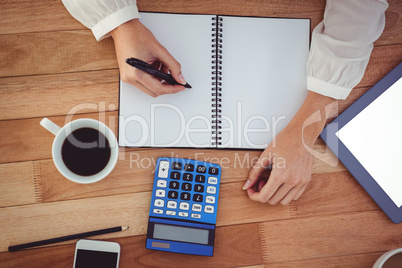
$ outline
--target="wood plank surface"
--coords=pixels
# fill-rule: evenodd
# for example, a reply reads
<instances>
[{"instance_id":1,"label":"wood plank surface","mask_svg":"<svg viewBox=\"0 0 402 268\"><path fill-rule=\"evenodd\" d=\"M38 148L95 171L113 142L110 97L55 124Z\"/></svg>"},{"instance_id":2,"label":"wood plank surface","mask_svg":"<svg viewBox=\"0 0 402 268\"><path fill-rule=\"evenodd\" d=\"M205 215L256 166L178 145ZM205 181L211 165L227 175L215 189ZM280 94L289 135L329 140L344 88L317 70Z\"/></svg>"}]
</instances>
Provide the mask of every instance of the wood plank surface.
<instances>
[{"instance_id":1,"label":"wood plank surface","mask_svg":"<svg viewBox=\"0 0 402 268\"><path fill-rule=\"evenodd\" d=\"M106 66L113 69L95 71L75 72L63 74L12 77L4 78L0 78L0 101L4 112L0 114L0 119L4 120L39 117L70 114L75 113L103 112L118 109L119 81L119 73L113 63L113 66ZM367 90L377 82L376 78L383 76L398 64L402 59L402 45L391 45L389 46L380 46L375 48L366 71L366 75L357 87L357 90L352 90L352 96L356 96L357 91L363 87ZM356 98L349 97L344 103L344 108L350 105ZM31 70L30 66L21 67L21 72L38 72L35 70ZM42 68L49 68L48 72L55 72L50 62L48 67L42 65ZM41 105L38 106L35 101L37 96L41 96ZM17 75L17 71L13 71L4 66L4 72L12 72ZM71 69L75 67L66 64L65 69ZM98 65L95 69L101 69L105 66ZM2 68L0 62L0 74ZM19 98L21 94L25 98ZM96 109L90 107L97 107Z\"/></svg>"},{"instance_id":2,"label":"wood plank surface","mask_svg":"<svg viewBox=\"0 0 402 268\"><path fill-rule=\"evenodd\" d=\"M107 228L117 226L128 226L133 227L123 232L120 232L99 236L100 239L114 238L118 237L138 235L144 235L146 232L149 209L149 205L151 196L148 191L140 193L123 195L116 195L96 198L72 200L67 202L52 202L43 204L27 205L12 207L0 208L0 225L3 230L7 230L0 235L0 252L7 251L8 246L30 242L72 234Z\"/></svg>"},{"instance_id":3,"label":"wood plank surface","mask_svg":"<svg viewBox=\"0 0 402 268\"><path fill-rule=\"evenodd\" d=\"M0 163L18 162L39 159L51 159L51 149L54 136L40 125L41 118L31 118L33 119L11 120L0 121ZM239 152L221 150L205 149L204 150L192 151L193 158L199 156L205 155L204 161L213 160L220 162L224 165L226 161L241 167L247 164L247 168L251 168L251 162L255 162L261 151L237 151ZM99 113L79 114L64 116L53 116L47 117L61 127L71 121L82 118L90 118L98 120L106 124L118 136L117 126L118 120L118 112L104 112L100 111ZM337 161L331 152L327 150L322 142L319 140L313 149L323 154L321 159L317 159L313 168L317 170L326 168L326 164L337 165ZM119 148L123 151L128 151L143 150L145 149ZM214 159L214 154L221 156L220 160ZM92 107L84 104L80 107ZM172 153L180 149L171 149ZM100 107L100 105L94 104L94 107ZM189 151L185 149L180 150L184 152ZM336 166L334 170L339 170Z\"/></svg>"},{"instance_id":4,"label":"wood plank surface","mask_svg":"<svg viewBox=\"0 0 402 268\"><path fill-rule=\"evenodd\" d=\"M348 171L328 174L314 174L312 177L312 181L301 198L294 202L294 209L292 215L294 217L302 217L347 212L357 211L376 210L380 208L377 205L352 176Z\"/></svg>"},{"instance_id":5,"label":"wood plank surface","mask_svg":"<svg viewBox=\"0 0 402 268\"><path fill-rule=\"evenodd\" d=\"M161 261L165 266L188 267L197 261L199 267L217 267L215 263L219 263L219 267L235 267L252 268L275 267L296 267L304 268L319 267L336 268L342 267L365 268L370 267L385 251L379 252L363 254L345 255L337 257L329 257L273 263L263 263L262 256L259 245L258 228L257 224L249 224L245 225L239 225L232 227L217 227L216 236L225 239L220 239L220 243L215 245L214 258L206 258L194 256L190 257L186 255L174 254L168 254L156 251L146 250L144 246L145 242L145 236L129 237L114 239L109 240L117 242L122 246L120 265L122 267L132 267L133 264L140 267L158 267ZM29 250L30 255L25 252L5 253L0 254L0 262L6 267L21 267L28 262L32 268L39 267L53 267L57 268L72 267L74 255L74 244L55 246ZM239 235L230 236L234 232Z\"/></svg>"},{"instance_id":6,"label":"wood plank surface","mask_svg":"<svg viewBox=\"0 0 402 268\"><path fill-rule=\"evenodd\" d=\"M8 246L72 234L116 226L131 226L127 231L99 236L100 239L104 239L128 236L146 235L151 193L149 191L131 194L106 196L40 204L0 208L0 227L3 231L0 240L0 252L6 251ZM284 219L290 218L290 206L268 206L264 204L257 204L249 200L245 192L241 190L241 184L225 184L221 186L221 192L219 202L219 211L216 226L223 226L262 221ZM247 211L248 218L243 217Z\"/></svg>"},{"instance_id":7,"label":"wood plank surface","mask_svg":"<svg viewBox=\"0 0 402 268\"><path fill-rule=\"evenodd\" d=\"M315 267L338 268L342 267L365 268L372 267L373 265L380 256L386 252L376 252L374 253L359 254L349 255L345 255L333 257L315 258L304 260L290 261L277 263L273 263L265 264L269 267L280 267L284 268L287 267L308 268Z\"/></svg>"},{"instance_id":8,"label":"wood plank surface","mask_svg":"<svg viewBox=\"0 0 402 268\"><path fill-rule=\"evenodd\" d=\"M42 192L40 188L38 190L36 182L38 170L37 163L34 161L29 161L25 162L21 162L6 164L0 164L0 207L12 206L19 205L28 204L32 204L41 201L40 193Z\"/></svg>"},{"instance_id":9,"label":"wood plank surface","mask_svg":"<svg viewBox=\"0 0 402 268\"><path fill-rule=\"evenodd\" d=\"M120 148L119 159L115 168L107 178L97 183L89 185L77 184L66 179L57 171L50 154L52 142L52 134L48 133L49 138L45 147L46 154L38 155L47 159L36 160L34 165L29 161L19 162L18 166L24 166L25 176L21 177L20 173L15 171L15 163L1 164L1 168L8 177L4 177L4 186L5 192L17 182L37 182L35 192L37 196L34 202L48 202L90 197L146 191L151 189L155 165L158 157L183 157L220 164L224 171L222 178L222 183L235 182L245 182L252 166L258 159L261 151L236 151L214 150L202 150L194 151L183 149L130 149ZM313 158L312 174L340 172L346 169L322 143L313 148L318 151L324 151L326 155L320 155L320 159ZM9 195L0 195L0 204L17 205L21 202L17 198L9 199ZM28 187L19 187L20 195L31 196L33 189ZM22 151L27 150L25 146Z\"/></svg>"},{"instance_id":10,"label":"wood plank surface","mask_svg":"<svg viewBox=\"0 0 402 268\"><path fill-rule=\"evenodd\" d=\"M11 243L16 244L36 240L40 237L65 235L75 229L79 230L83 222L81 218L92 217L91 224L83 227L93 229L99 229L116 224L115 219L122 221L125 225L137 227L124 232L125 235L144 235L146 231L146 225L150 199L150 192L143 192L133 194L115 195L93 198L84 198L67 201L45 203L41 205L30 205L4 208L0 209L0 217L7 220L0 223L0 227L4 228L3 236L0 240L0 250L4 250ZM260 222L309 216L323 215L333 213L378 210L378 208L346 172L342 172L338 177L335 173L327 179L322 174L313 179L305 194L297 201L293 202L288 206L277 205L271 206L250 201L245 192L241 189L242 183L225 183L221 185L221 191L219 201L219 210L217 225L222 226L254 222ZM53 230L40 230L45 221L57 224L60 218L72 223L68 226L63 223L63 228L59 226ZM23 229L26 224L30 225L29 230L23 234L16 232L19 228ZM72 183L71 186L89 188L93 185L81 185ZM152 178L149 178L148 185L151 189ZM113 235L106 235L106 238L117 237ZM71 189L64 189L60 192L67 192ZM90 191L97 193L95 188ZM31 234L30 230L37 230ZM244 217L245 212L249 217ZM140 221L134 219L145 219ZM112 191L110 194L117 194ZM5 228L12 225L12 228Z\"/></svg>"},{"instance_id":11,"label":"wood plank surface","mask_svg":"<svg viewBox=\"0 0 402 268\"><path fill-rule=\"evenodd\" d=\"M46 74L50 74L83 71L88 71L117 68L117 63L112 39L108 38L101 42L96 42L89 30L77 30L76 31L48 32L12 34L4 35L0 40L0 46L5 49L0 50L0 58L3 59L0 63L0 77ZM391 18L395 18L393 22L389 27L385 29L384 41L378 40L379 44L384 45L389 44L386 40L391 36L400 36L396 29L402 28L402 23L398 16L393 15ZM395 47L393 53L387 53L395 56L395 50L397 50L400 58L401 51L401 47ZM392 12L392 14L402 14L400 10L402 5L396 5L399 9ZM319 22L321 18L317 18L312 26L312 28ZM397 40L397 44L401 43L401 40ZM388 60L385 58L381 57L382 60ZM371 76L366 74L366 78ZM383 56L388 55L385 52ZM70 56L74 53L74 57ZM392 60L398 60L398 58Z\"/></svg>"},{"instance_id":12,"label":"wood plank surface","mask_svg":"<svg viewBox=\"0 0 402 268\"><path fill-rule=\"evenodd\" d=\"M219 14L241 15L239 11L243 10L242 14L246 16L252 14L263 16L278 16L288 13L291 9L299 11L293 13L319 11L321 14L324 9L324 2L320 0L310 1L305 1L301 0L284 2L276 0L266 1L263 6L259 1L254 0L249 2L241 1L209 0L205 1L168 1L158 0L152 1L138 0L137 4L140 11L164 12L173 13ZM46 32L85 29L81 24L71 17L64 7L61 1L44 0L38 1L33 1L7 0L2 3L0 11L0 34L9 34L31 32Z\"/></svg>"},{"instance_id":13,"label":"wood plank surface","mask_svg":"<svg viewBox=\"0 0 402 268\"><path fill-rule=\"evenodd\" d=\"M14 120L10 120L0 121L0 163L25 161L39 159L51 159L51 151L54 135L45 129L40 124L41 118L32 118L34 119ZM117 133L117 112L112 112L108 113L79 114L72 116L61 116L55 117L53 116L47 117L61 127L73 120L81 118L90 118L98 120L109 126L114 133ZM84 103L81 107L91 107Z\"/></svg>"},{"instance_id":14,"label":"wood plank surface","mask_svg":"<svg viewBox=\"0 0 402 268\"><path fill-rule=\"evenodd\" d=\"M28 33L3 35L0 41L0 47L5 48L0 51L0 57L2 60L0 63L0 77L22 76L44 74L53 74L71 72L117 68L117 61L114 51L113 40L109 38L101 42L97 42L89 30L81 30L77 31L50 32Z\"/></svg>"},{"instance_id":15,"label":"wood plank surface","mask_svg":"<svg viewBox=\"0 0 402 268\"><path fill-rule=\"evenodd\" d=\"M0 34L10 34L32 32L38 32L59 31L75 29L84 29L85 27L77 21L73 19L69 13L66 10L61 1L46 0L36 1L6 0L8 1L2 1L0 11Z\"/></svg>"},{"instance_id":16,"label":"wood plank surface","mask_svg":"<svg viewBox=\"0 0 402 268\"><path fill-rule=\"evenodd\" d=\"M335 215L310 217L298 219L265 222L260 224L260 233L262 234L263 252L264 261L269 264L272 263L316 258L331 257L391 250L395 248L402 247L402 225L397 225L393 223L380 211L363 211L365 212L349 213Z\"/></svg>"},{"instance_id":17,"label":"wood plank surface","mask_svg":"<svg viewBox=\"0 0 402 268\"><path fill-rule=\"evenodd\" d=\"M93 71L51 75L24 76L4 78L0 78L0 101L3 111L0 115L1 120L43 117L48 116L64 115L75 113L82 114L80 113L103 112L118 109L119 83L119 73L118 69L111 69L109 70ZM40 95L40 105L36 102Z\"/></svg>"},{"instance_id":18,"label":"wood plank surface","mask_svg":"<svg viewBox=\"0 0 402 268\"><path fill-rule=\"evenodd\" d=\"M203 150L160 148L120 148L119 161L111 174L100 182L89 185L76 184L64 178L56 169L51 158L51 148L54 136L38 124L46 116L61 126L72 119L93 118L103 122L117 135L119 99L119 72L112 38L97 42L90 31L71 16L60 1L42 0L35 1L19 0L0 1L0 225L2 231L0 238L0 267L72 267L75 241L13 253L5 252L10 245L120 225L130 225L130 230L93 238L119 242L122 248L120 267L188 267L196 265L202 267L371 267L377 258L387 250L402 247L402 225L393 224L319 138L312 149L319 153L313 160L311 181L302 197L286 206L262 204L250 201L242 186L261 151ZM220 164L223 169L219 201L214 258L169 253L145 249L148 214L156 159L161 156L190 158ZM137 0L139 11L272 17L311 18L311 31L322 19L326 0L221 0L189 1ZM364 77L346 100L339 101L328 122L336 117L402 61L402 1L390 0L384 32L374 44L374 48Z\"/></svg>"},{"instance_id":19,"label":"wood plank surface","mask_svg":"<svg viewBox=\"0 0 402 268\"><path fill-rule=\"evenodd\" d=\"M193 256L149 250L145 249L145 236L126 237L108 240L118 242L121 246L122 250L121 252L120 267L191 267L196 263L198 267L226 267L245 266L263 263L260 247L257 224L247 224L223 227L216 228L216 240L213 258L197 256ZM75 244L70 243L69 245L53 246L40 249L33 249L23 252L4 253L0 254L0 263L6 267L22 267L29 262L31 268L42 267L52 267L56 268L67 267L71 268L73 265Z\"/></svg>"}]
</instances>

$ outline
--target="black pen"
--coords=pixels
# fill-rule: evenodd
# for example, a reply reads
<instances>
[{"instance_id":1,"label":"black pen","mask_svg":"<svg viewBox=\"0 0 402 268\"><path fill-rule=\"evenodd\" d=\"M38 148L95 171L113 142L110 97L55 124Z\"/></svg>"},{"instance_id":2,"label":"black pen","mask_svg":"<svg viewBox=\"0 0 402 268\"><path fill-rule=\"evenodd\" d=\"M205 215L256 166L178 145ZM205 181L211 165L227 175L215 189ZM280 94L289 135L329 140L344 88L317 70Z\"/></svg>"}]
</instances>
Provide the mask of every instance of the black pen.
<instances>
[{"instance_id":1,"label":"black pen","mask_svg":"<svg viewBox=\"0 0 402 268\"><path fill-rule=\"evenodd\" d=\"M116 227L104 229L93 231L82 233L55 238L32 242L19 245L11 246L10 245L8 249L10 253L16 251L33 247L41 246L51 244L75 239L79 239L91 236L93 236L105 234L127 230L130 227L117 226L119 227Z\"/></svg>"},{"instance_id":2,"label":"black pen","mask_svg":"<svg viewBox=\"0 0 402 268\"><path fill-rule=\"evenodd\" d=\"M164 73L164 72L158 70L151 65L141 60L134 58L128 58L127 60L126 58L126 63L138 69L156 77L162 79L172 85L181 85L185 87L186 88L192 88L188 83L184 84L182 84L178 82L174 79L172 75Z\"/></svg>"}]
</instances>

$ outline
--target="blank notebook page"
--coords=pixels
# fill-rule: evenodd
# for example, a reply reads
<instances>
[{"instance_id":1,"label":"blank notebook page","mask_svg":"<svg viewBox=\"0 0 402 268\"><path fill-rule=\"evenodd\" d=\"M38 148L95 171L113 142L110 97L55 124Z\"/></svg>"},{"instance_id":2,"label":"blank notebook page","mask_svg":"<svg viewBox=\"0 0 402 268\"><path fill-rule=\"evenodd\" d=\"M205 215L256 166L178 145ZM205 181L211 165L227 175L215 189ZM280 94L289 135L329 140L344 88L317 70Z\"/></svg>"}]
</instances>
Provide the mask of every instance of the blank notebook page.
<instances>
[{"instance_id":1,"label":"blank notebook page","mask_svg":"<svg viewBox=\"0 0 402 268\"><path fill-rule=\"evenodd\" d=\"M186 80L193 88L174 94L168 94L153 98L143 93L135 87L121 82L120 97L119 142L120 146L207 147L211 147L212 138L211 129L212 124L211 99L212 78L211 71L211 41L212 15L199 16L195 15L160 14L141 13L141 21L154 35L159 41L181 65L183 74ZM132 104L135 99L135 105Z\"/></svg>"},{"instance_id":2,"label":"blank notebook page","mask_svg":"<svg viewBox=\"0 0 402 268\"><path fill-rule=\"evenodd\" d=\"M348 149L398 207L402 207L402 178L400 174L400 168L402 161L402 108L401 104L402 96L402 78L396 82L336 133L339 138Z\"/></svg>"},{"instance_id":3,"label":"blank notebook page","mask_svg":"<svg viewBox=\"0 0 402 268\"><path fill-rule=\"evenodd\" d=\"M223 34L222 43L223 47L222 60L222 143L221 147L244 148L256 148L265 149L271 141L274 136L288 124L303 102L307 93L306 84L306 66L309 48L310 21L306 19L287 19L243 17L231 17L223 16ZM235 129L231 133L229 129Z\"/></svg>"}]
</instances>

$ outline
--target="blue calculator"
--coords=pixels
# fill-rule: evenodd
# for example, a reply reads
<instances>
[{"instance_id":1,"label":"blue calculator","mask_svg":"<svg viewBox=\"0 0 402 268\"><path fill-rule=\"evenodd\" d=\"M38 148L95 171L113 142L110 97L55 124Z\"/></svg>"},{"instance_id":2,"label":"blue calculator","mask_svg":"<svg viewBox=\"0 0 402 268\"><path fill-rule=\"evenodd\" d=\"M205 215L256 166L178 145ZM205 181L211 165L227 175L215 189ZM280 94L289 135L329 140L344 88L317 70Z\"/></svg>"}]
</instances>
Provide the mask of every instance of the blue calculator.
<instances>
[{"instance_id":1,"label":"blue calculator","mask_svg":"<svg viewBox=\"0 0 402 268\"><path fill-rule=\"evenodd\" d=\"M146 248L151 249L172 252L208 256L213 256L214 239L221 172L221 168L219 165L207 162L181 158L169 158L158 158L155 172L148 226Z\"/></svg>"}]
</instances>

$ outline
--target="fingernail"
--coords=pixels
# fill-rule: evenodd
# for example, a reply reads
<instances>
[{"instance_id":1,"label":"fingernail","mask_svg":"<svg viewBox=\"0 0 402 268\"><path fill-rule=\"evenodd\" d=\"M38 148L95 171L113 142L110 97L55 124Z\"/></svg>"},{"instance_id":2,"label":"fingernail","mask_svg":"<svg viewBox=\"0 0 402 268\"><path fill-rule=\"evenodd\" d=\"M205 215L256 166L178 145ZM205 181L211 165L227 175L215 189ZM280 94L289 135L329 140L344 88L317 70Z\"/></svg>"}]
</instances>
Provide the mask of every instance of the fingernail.
<instances>
[{"instance_id":1,"label":"fingernail","mask_svg":"<svg viewBox=\"0 0 402 268\"><path fill-rule=\"evenodd\" d=\"M178 81L182 84L186 84L186 82L182 74L180 72L179 79L181 81Z\"/></svg>"},{"instance_id":2,"label":"fingernail","mask_svg":"<svg viewBox=\"0 0 402 268\"><path fill-rule=\"evenodd\" d=\"M247 180L244 185L242 189L245 190L247 190L249 187L251 183L251 181L249 180Z\"/></svg>"}]
</instances>

